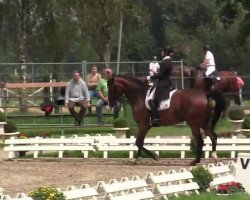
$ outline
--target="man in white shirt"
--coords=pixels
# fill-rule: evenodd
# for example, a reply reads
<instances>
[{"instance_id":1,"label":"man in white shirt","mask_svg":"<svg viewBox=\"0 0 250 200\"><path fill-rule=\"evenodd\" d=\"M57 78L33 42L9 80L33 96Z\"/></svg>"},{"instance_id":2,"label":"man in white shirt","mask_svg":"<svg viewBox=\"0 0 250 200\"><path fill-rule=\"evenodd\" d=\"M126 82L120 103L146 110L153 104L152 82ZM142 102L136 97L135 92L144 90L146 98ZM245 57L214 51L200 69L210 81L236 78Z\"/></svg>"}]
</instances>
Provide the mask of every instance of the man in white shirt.
<instances>
[{"instance_id":1,"label":"man in white shirt","mask_svg":"<svg viewBox=\"0 0 250 200\"><path fill-rule=\"evenodd\" d=\"M157 63L157 59L155 55L152 62L150 62L149 67L149 75L151 76L157 73L158 73L160 67L158 61Z\"/></svg>"},{"instance_id":2,"label":"man in white shirt","mask_svg":"<svg viewBox=\"0 0 250 200\"><path fill-rule=\"evenodd\" d=\"M207 77L211 74L216 70L214 57L210 50L210 46L209 45L205 45L203 48L205 52L205 58L203 62L199 65L202 69L206 69L205 76Z\"/></svg>"}]
</instances>

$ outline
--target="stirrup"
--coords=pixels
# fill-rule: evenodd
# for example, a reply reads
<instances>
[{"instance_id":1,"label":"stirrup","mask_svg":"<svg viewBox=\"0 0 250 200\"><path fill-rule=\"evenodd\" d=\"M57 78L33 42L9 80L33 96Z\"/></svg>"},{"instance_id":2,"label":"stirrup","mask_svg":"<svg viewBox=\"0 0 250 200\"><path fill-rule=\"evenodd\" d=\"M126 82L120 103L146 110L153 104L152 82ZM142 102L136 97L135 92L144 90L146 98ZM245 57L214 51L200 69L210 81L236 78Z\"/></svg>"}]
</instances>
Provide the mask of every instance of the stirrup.
<instances>
[{"instance_id":1,"label":"stirrup","mask_svg":"<svg viewBox=\"0 0 250 200\"><path fill-rule=\"evenodd\" d=\"M151 120L151 126L156 127L160 126L160 121L162 120L158 119L155 119Z\"/></svg>"}]
</instances>

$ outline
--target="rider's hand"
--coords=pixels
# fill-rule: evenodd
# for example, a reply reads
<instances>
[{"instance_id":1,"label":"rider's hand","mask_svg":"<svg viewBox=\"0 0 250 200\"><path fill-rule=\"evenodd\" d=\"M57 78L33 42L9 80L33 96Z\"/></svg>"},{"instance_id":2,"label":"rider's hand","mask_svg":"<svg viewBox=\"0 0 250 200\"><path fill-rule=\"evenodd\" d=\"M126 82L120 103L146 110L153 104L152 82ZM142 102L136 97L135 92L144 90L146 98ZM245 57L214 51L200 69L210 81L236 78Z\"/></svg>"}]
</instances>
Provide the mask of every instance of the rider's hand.
<instances>
[{"instance_id":1,"label":"rider's hand","mask_svg":"<svg viewBox=\"0 0 250 200\"><path fill-rule=\"evenodd\" d=\"M146 78L148 82L151 78L149 77L151 76L148 76Z\"/></svg>"}]
</instances>

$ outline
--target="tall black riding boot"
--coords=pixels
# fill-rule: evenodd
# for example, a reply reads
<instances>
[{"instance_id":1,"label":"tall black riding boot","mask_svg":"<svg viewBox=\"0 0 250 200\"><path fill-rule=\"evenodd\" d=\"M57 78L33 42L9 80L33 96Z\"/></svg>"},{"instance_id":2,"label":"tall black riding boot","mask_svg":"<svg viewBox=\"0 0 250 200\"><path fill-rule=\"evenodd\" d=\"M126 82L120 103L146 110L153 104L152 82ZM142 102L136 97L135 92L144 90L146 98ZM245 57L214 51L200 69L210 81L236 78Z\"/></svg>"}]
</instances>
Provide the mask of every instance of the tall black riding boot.
<instances>
[{"instance_id":1,"label":"tall black riding boot","mask_svg":"<svg viewBox=\"0 0 250 200\"><path fill-rule=\"evenodd\" d=\"M149 100L149 102L148 102L151 108L151 126L158 127L160 124L160 120L159 118L157 109L155 104L153 100Z\"/></svg>"}]
</instances>

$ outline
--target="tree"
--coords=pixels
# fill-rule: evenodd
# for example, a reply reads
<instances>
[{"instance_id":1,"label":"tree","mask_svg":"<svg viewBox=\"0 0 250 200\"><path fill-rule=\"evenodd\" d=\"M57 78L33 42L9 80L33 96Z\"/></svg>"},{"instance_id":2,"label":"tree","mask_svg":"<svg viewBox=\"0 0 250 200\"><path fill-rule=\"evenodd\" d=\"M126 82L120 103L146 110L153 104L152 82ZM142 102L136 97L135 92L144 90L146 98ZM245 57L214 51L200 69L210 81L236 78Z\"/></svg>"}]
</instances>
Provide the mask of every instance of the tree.
<instances>
[{"instance_id":1,"label":"tree","mask_svg":"<svg viewBox=\"0 0 250 200\"><path fill-rule=\"evenodd\" d=\"M115 44L112 43L117 40L118 36L120 20L123 14L125 22L127 18L133 18L140 23L145 24L146 19L144 10L146 9L140 1L126 0L99 0L95 1L87 0L81 0L76 3L77 18L81 27L83 31L91 40L92 45L95 50L98 54L101 61L111 62L112 49L117 49Z\"/></svg>"}]
</instances>

